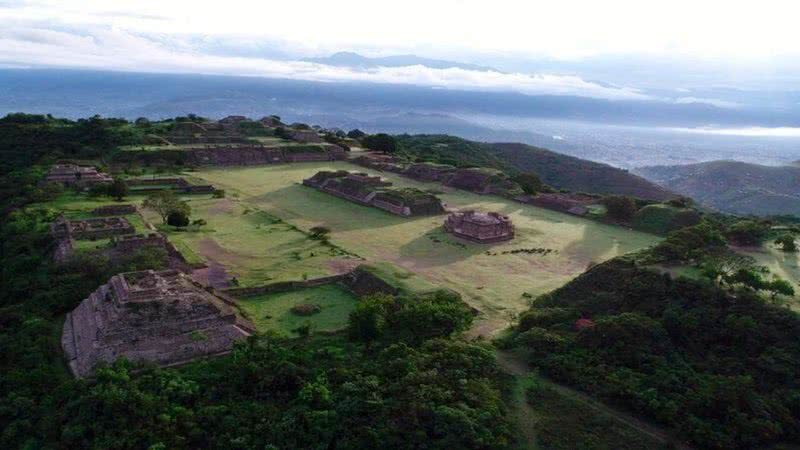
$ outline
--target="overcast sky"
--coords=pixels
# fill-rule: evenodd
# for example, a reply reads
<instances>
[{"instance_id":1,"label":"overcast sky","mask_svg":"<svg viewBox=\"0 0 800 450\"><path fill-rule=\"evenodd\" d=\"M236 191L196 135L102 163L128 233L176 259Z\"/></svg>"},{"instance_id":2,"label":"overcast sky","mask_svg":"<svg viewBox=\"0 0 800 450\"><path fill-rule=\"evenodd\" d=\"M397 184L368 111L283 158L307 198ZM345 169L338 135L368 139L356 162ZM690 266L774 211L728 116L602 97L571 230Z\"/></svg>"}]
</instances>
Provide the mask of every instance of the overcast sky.
<instances>
[{"instance_id":1,"label":"overcast sky","mask_svg":"<svg viewBox=\"0 0 800 450\"><path fill-rule=\"evenodd\" d=\"M593 82L571 73L484 73L458 69L392 68L358 70L307 63L299 59L347 50L371 56L411 53L422 56L474 62L555 60L570 63L607 58L645 58L651 61L682 60L724 65L730 71L792 74L800 60L800 2L759 0L750 2L694 0L650 1L470 1L464 0L338 1L150 1L146 0L0 1L0 66L47 66L166 72L190 72L282 77L327 81L351 80L418 84L454 88L511 89L526 93L572 94L606 98L645 99L650 96L635 88Z\"/></svg>"}]
</instances>

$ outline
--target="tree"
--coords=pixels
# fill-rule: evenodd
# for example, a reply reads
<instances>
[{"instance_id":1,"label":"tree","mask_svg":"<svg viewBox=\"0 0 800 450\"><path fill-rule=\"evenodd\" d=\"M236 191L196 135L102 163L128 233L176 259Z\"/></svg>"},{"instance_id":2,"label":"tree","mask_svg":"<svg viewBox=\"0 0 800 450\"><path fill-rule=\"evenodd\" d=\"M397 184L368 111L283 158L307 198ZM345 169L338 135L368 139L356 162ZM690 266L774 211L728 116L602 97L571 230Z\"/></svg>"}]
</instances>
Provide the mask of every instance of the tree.
<instances>
[{"instance_id":1,"label":"tree","mask_svg":"<svg viewBox=\"0 0 800 450\"><path fill-rule=\"evenodd\" d=\"M348 132L347 133L347 137L354 139L360 139L367 135L366 134L366 133L358 129L353 129Z\"/></svg>"},{"instance_id":2,"label":"tree","mask_svg":"<svg viewBox=\"0 0 800 450\"><path fill-rule=\"evenodd\" d=\"M174 212L180 212L188 218L190 216L191 210L190 206L186 202L179 199L172 191L167 190L163 190L148 196L143 203L143 207L156 211L162 219L162 223L167 223L168 216Z\"/></svg>"},{"instance_id":3,"label":"tree","mask_svg":"<svg viewBox=\"0 0 800 450\"><path fill-rule=\"evenodd\" d=\"M129 191L127 183L123 179L119 178L114 178L113 182L108 188L108 194L116 200L121 201L127 196Z\"/></svg>"},{"instance_id":4,"label":"tree","mask_svg":"<svg viewBox=\"0 0 800 450\"><path fill-rule=\"evenodd\" d=\"M760 246L769 232L769 225L763 221L751 220L743 220L735 223L728 228L725 234L727 238L735 244L747 246Z\"/></svg>"},{"instance_id":5,"label":"tree","mask_svg":"<svg viewBox=\"0 0 800 450\"><path fill-rule=\"evenodd\" d=\"M777 245L781 246L783 251L788 252L797 252L797 247L794 236L791 234L787 233L778 237L774 242Z\"/></svg>"},{"instance_id":6,"label":"tree","mask_svg":"<svg viewBox=\"0 0 800 450\"><path fill-rule=\"evenodd\" d=\"M393 296L378 293L364 298L359 301L355 309L350 315L348 321L348 331L351 338L368 343L378 339L382 336L386 323L386 317L389 306L394 303Z\"/></svg>"},{"instance_id":7,"label":"tree","mask_svg":"<svg viewBox=\"0 0 800 450\"><path fill-rule=\"evenodd\" d=\"M627 222L632 219L637 210L636 203L631 197L625 196L606 196L602 202L606 207L608 216L616 220Z\"/></svg>"},{"instance_id":8,"label":"tree","mask_svg":"<svg viewBox=\"0 0 800 450\"><path fill-rule=\"evenodd\" d=\"M720 252L714 252L705 258L700 266L702 272L704 276L717 282L730 279L735 274L742 270L751 270L756 266L756 262L754 258L728 250L724 250Z\"/></svg>"},{"instance_id":9,"label":"tree","mask_svg":"<svg viewBox=\"0 0 800 450\"><path fill-rule=\"evenodd\" d=\"M543 184L541 180L537 174L531 172L517 175L512 180L518 183L524 192L529 195L534 195L542 190Z\"/></svg>"},{"instance_id":10,"label":"tree","mask_svg":"<svg viewBox=\"0 0 800 450\"><path fill-rule=\"evenodd\" d=\"M781 278L777 276L774 276L773 280L767 283L764 289L771 293L771 297L774 302L777 295L794 296L795 292L793 286L788 281Z\"/></svg>"},{"instance_id":11,"label":"tree","mask_svg":"<svg viewBox=\"0 0 800 450\"><path fill-rule=\"evenodd\" d=\"M396 140L394 137L384 133L378 133L380 134L371 135L364 137L362 142L365 147L371 150L392 153L396 151L397 145Z\"/></svg>"},{"instance_id":12,"label":"tree","mask_svg":"<svg viewBox=\"0 0 800 450\"><path fill-rule=\"evenodd\" d=\"M167 218L167 224L172 226L179 227L184 227L189 225L189 218L185 211L177 210L173 210L175 211L170 212Z\"/></svg>"}]
</instances>

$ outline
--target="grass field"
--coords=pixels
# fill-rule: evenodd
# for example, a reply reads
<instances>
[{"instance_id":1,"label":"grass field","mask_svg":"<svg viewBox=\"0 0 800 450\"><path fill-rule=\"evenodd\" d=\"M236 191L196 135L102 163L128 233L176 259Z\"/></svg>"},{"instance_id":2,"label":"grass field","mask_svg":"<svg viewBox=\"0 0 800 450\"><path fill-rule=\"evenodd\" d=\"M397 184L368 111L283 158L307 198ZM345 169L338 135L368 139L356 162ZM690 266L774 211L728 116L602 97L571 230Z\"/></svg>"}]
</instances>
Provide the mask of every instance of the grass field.
<instances>
[{"instance_id":1,"label":"grass field","mask_svg":"<svg viewBox=\"0 0 800 450\"><path fill-rule=\"evenodd\" d=\"M554 289L585 270L587 265L654 244L659 237L595 222L490 196L483 196L443 187L439 184L417 182L392 174L381 174L399 186L443 191L441 197L448 207L456 209L472 208L487 211L497 211L510 216L516 226L517 237L510 242L493 245L476 244L460 240L445 233L441 227L444 216L413 218L398 217L377 209L357 205L301 185L302 180L323 169L365 170L345 162L329 162L246 168L209 169L192 172L192 176L201 178L238 197L242 205L251 204L304 230L317 225L329 226L333 243L372 262L386 261L416 273L432 283L453 289L461 293L469 303L484 312L495 330L527 306L527 294L535 295ZM290 260L276 268L276 273L290 271L296 275L295 262ZM521 249L551 249L548 255L519 252L512 254L507 252ZM256 242L242 237L241 245L246 249ZM237 271L238 261L232 261L231 270Z\"/></svg>"},{"instance_id":2,"label":"grass field","mask_svg":"<svg viewBox=\"0 0 800 450\"><path fill-rule=\"evenodd\" d=\"M356 302L355 297L343 287L335 284L315 287L240 299L239 304L255 325L260 332L271 331L277 331L289 335L296 335L295 330L306 322L311 322L313 331L334 331L344 328L347 324L349 314L354 309ZM321 311L315 315L303 316L294 314L289 310L294 306L300 304L315 304L321 306Z\"/></svg>"},{"instance_id":3,"label":"grass field","mask_svg":"<svg viewBox=\"0 0 800 450\"><path fill-rule=\"evenodd\" d=\"M341 267L349 267L358 263L358 259L347 255L335 248L320 241L311 239L307 234L274 216L233 198L214 199L195 196L184 197L192 209L191 219L205 219L208 224L194 231L178 231L170 227L159 227L185 256L190 263L203 262L223 265L231 278L235 276L241 286L261 285L273 281L297 280L304 276L313 278L341 271ZM145 211L145 216L151 223L160 224L161 219L152 211Z\"/></svg>"}]
</instances>

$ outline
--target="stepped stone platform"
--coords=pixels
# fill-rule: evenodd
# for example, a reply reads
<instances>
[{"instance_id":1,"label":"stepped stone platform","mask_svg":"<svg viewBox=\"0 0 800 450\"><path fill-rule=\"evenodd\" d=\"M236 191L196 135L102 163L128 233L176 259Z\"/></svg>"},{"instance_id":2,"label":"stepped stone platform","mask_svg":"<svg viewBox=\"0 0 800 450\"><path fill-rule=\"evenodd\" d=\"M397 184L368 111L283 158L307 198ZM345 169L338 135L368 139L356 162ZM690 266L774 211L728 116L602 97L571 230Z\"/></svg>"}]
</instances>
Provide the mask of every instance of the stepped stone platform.
<instances>
[{"instance_id":1,"label":"stepped stone platform","mask_svg":"<svg viewBox=\"0 0 800 450\"><path fill-rule=\"evenodd\" d=\"M231 350L235 342L246 338L255 332L254 325L239 316L231 298L210 289L206 289L183 273L174 270L121 273L111 278L108 283L101 286L66 316L61 342L72 372L77 377L91 377L99 363L111 363L122 356L134 362L148 362L163 366L177 365L202 357L224 354Z\"/></svg>"},{"instance_id":2,"label":"stepped stone platform","mask_svg":"<svg viewBox=\"0 0 800 450\"><path fill-rule=\"evenodd\" d=\"M78 186L83 187L109 183L113 181L110 175L97 171L94 167L80 166L73 164L55 164L49 171L44 180L45 183L59 183L68 186Z\"/></svg>"},{"instance_id":3,"label":"stepped stone platform","mask_svg":"<svg viewBox=\"0 0 800 450\"><path fill-rule=\"evenodd\" d=\"M496 212L482 213L469 210L470 211L457 212L450 214L447 218L444 224L445 230L461 238L480 243L493 243L512 239L514 236L514 228L509 218Z\"/></svg>"},{"instance_id":4,"label":"stepped stone platform","mask_svg":"<svg viewBox=\"0 0 800 450\"><path fill-rule=\"evenodd\" d=\"M313 176L304 180L303 184L347 200L364 205L372 206L400 216L414 216L439 214L444 212L444 207L440 199L434 195L414 188L392 189L388 187L393 183L384 180L377 176L371 176L365 173L355 173L342 170L338 171L320 171Z\"/></svg>"},{"instance_id":5,"label":"stepped stone platform","mask_svg":"<svg viewBox=\"0 0 800 450\"><path fill-rule=\"evenodd\" d=\"M62 217L51 224L50 229L52 235L57 239L69 238L78 239L100 239L120 235L131 234L135 233L135 229L125 217L103 217L80 220L68 220Z\"/></svg>"},{"instance_id":6,"label":"stepped stone platform","mask_svg":"<svg viewBox=\"0 0 800 450\"><path fill-rule=\"evenodd\" d=\"M107 205L98 207L93 210L92 213L97 216L118 216L132 214L136 213L136 206L132 204L114 204L112 205Z\"/></svg>"}]
</instances>

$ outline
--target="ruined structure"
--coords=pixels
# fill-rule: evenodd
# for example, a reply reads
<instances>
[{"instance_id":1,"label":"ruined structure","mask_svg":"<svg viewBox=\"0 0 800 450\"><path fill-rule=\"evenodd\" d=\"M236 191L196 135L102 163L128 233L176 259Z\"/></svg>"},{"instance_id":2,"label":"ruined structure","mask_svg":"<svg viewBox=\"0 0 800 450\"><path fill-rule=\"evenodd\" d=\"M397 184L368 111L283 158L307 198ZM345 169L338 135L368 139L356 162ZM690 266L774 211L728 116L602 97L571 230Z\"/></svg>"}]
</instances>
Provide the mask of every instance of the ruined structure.
<instances>
[{"instance_id":1,"label":"ruined structure","mask_svg":"<svg viewBox=\"0 0 800 450\"><path fill-rule=\"evenodd\" d=\"M411 178L423 181L437 181L441 182L449 180L452 177L456 170L454 166L442 164L426 163L417 163L409 165L403 172L403 174Z\"/></svg>"},{"instance_id":2,"label":"ruined structure","mask_svg":"<svg viewBox=\"0 0 800 450\"><path fill-rule=\"evenodd\" d=\"M229 115L224 118L219 120L219 123L223 125L223 127L229 126L233 126L237 125L242 122L249 120L246 116L238 115Z\"/></svg>"},{"instance_id":3,"label":"ruined structure","mask_svg":"<svg viewBox=\"0 0 800 450\"><path fill-rule=\"evenodd\" d=\"M147 247L161 248L166 252L168 266L172 269L187 273L191 273L194 267L190 265L180 251L161 233L151 233L145 234L125 235L112 238L111 248L106 252L112 259L129 255Z\"/></svg>"},{"instance_id":4,"label":"ruined structure","mask_svg":"<svg viewBox=\"0 0 800 450\"><path fill-rule=\"evenodd\" d=\"M71 238L74 239L100 239L118 235L131 234L135 232L134 228L126 218L122 217L107 217L78 220L69 220L61 217L50 225L51 234L57 239Z\"/></svg>"},{"instance_id":5,"label":"ruined structure","mask_svg":"<svg viewBox=\"0 0 800 450\"><path fill-rule=\"evenodd\" d=\"M255 332L253 325L238 315L233 300L212 290L207 290L186 275L174 270L132 272L115 275L105 284L101 286L66 316L61 342L71 370L76 377L92 376L98 364L112 362L119 358L124 357L134 362L147 362L165 366L184 363L200 357L219 355L229 352L235 342L246 338Z\"/></svg>"},{"instance_id":6,"label":"ruined structure","mask_svg":"<svg viewBox=\"0 0 800 450\"><path fill-rule=\"evenodd\" d=\"M354 173L343 171L322 171L303 181L304 185L316 188L322 191L360 204L372 206L400 216L411 216L437 214L444 212L444 208L440 200L434 195L414 188L390 189L391 183L382 179L378 176L373 176L363 173Z\"/></svg>"},{"instance_id":7,"label":"ruined structure","mask_svg":"<svg viewBox=\"0 0 800 450\"><path fill-rule=\"evenodd\" d=\"M79 186L83 187L92 186L98 184L110 183L113 181L111 176L97 171L94 167L84 166L80 166L73 164L55 164L50 170L44 180L46 183L50 182L59 183L68 186Z\"/></svg>"},{"instance_id":8,"label":"ruined structure","mask_svg":"<svg viewBox=\"0 0 800 450\"><path fill-rule=\"evenodd\" d=\"M396 158L390 155L375 153L368 153L359 156L351 160L350 162L372 169L397 173L403 173L405 167L399 163Z\"/></svg>"},{"instance_id":9,"label":"ruined structure","mask_svg":"<svg viewBox=\"0 0 800 450\"><path fill-rule=\"evenodd\" d=\"M132 214L136 212L136 206L132 204L113 204L111 205L106 205L95 208L92 213L97 216L120 216L125 215Z\"/></svg>"},{"instance_id":10,"label":"ruined structure","mask_svg":"<svg viewBox=\"0 0 800 450\"><path fill-rule=\"evenodd\" d=\"M513 196L520 195L522 192L518 185L501 172L496 170L485 168L468 168L466 169L457 169L450 175L443 180L446 185L480 194L493 194L505 196Z\"/></svg>"},{"instance_id":11,"label":"ruined structure","mask_svg":"<svg viewBox=\"0 0 800 450\"><path fill-rule=\"evenodd\" d=\"M312 130L294 129L290 129L288 133L291 139L297 142L304 143L321 143L325 141L322 138L316 131Z\"/></svg>"},{"instance_id":12,"label":"ruined structure","mask_svg":"<svg viewBox=\"0 0 800 450\"><path fill-rule=\"evenodd\" d=\"M264 126L270 128L285 127L286 125L276 116L265 116L258 120L260 121Z\"/></svg>"},{"instance_id":13,"label":"ruined structure","mask_svg":"<svg viewBox=\"0 0 800 450\"><path fill-rule=\"evenodd\" d=\"M177 122L166 137L168 141L174 144L219 144L245 142L246 140L234 127L226 126L221 123L215 122L206 122L202 123L190 122Z\"/></svg>"},{"instance_id":14,"label":"ruined structure","mask_svg":"<svg viewBox=\"0 0 800 450\"><path fill-rule=\"evenodd\" d=\"M170 189L180 193L190 194L213 193L215 190L214 186L209 184L205 185L195 185L190 183L183 178L176 177L172 178L135 178L126 180L129 187L138 193L153 192L166 189Z\"/></svg>"},{"instance_id":15,"label":"ruined structure","mask_svg":"<svg viewBox=\"0 0 800 450\"><path fill-rule=\"evenodd\" d=\"M470 211L457 212L450 214L447 218L444 224L445 230L461 238L481 243L490 243L503 241L512 239L514 236L514 228L509 218L496 212L482 213L469 210Z\"/></svg>"},{"instance_id":16,"label":"ruined structure","mask_svg":"<svg viewBox=\"0 0 800 450\"><path fill-rule=\"evenodd\" d=\"M588 195L572 193L541 193L535 196L523 196L517 197L514 199L522 202L544 208L579 216L585 216L588 212L588 206L598 202L598 199Z\"/></svg>"},{"instance_id":17,"label":"ruined structure","mask_svg":"<svg viewBox=\"0 0 800 450\"><path fill-rule=\"evenodd\" d=\"M324 161L343 160L347 155L344 149L334 144L323 143L312 146L267 146L259 144L252 144L233 146L215 146L191 148L186 150L187 164L195 166L209 165L218 166L241 166L274 164L290 162Z\"/></svg>"}]
</instances>

